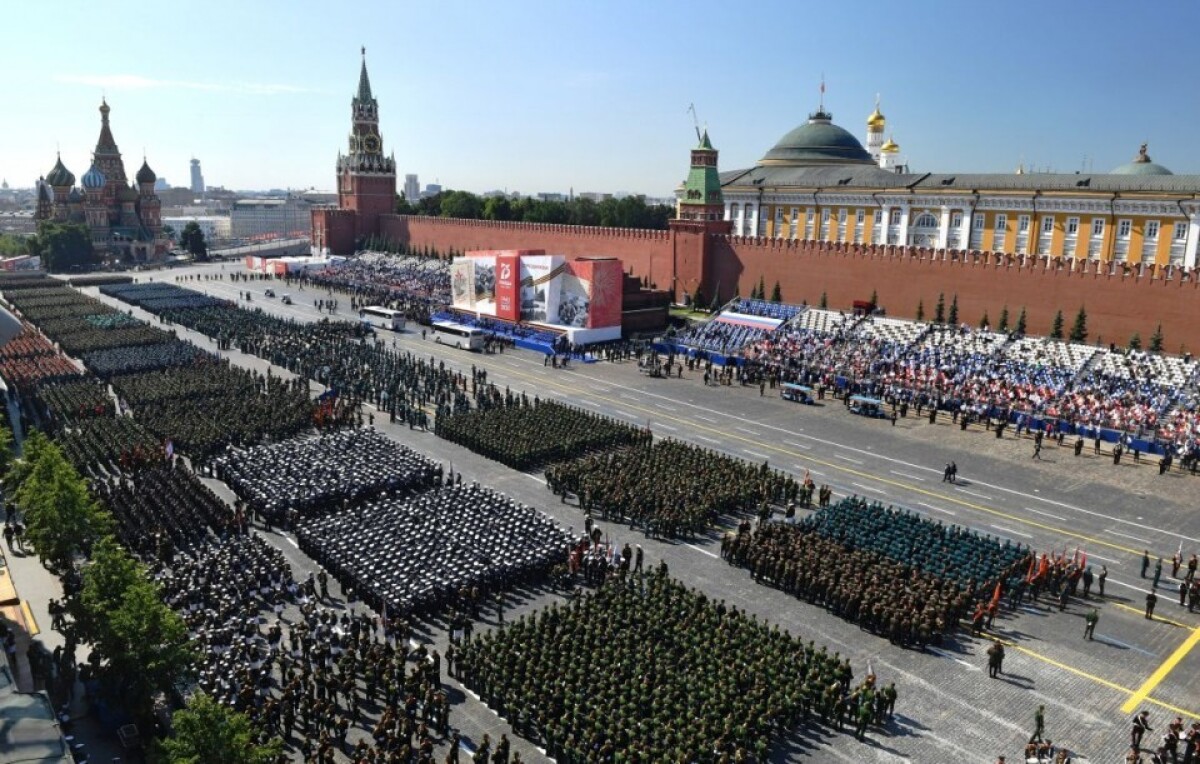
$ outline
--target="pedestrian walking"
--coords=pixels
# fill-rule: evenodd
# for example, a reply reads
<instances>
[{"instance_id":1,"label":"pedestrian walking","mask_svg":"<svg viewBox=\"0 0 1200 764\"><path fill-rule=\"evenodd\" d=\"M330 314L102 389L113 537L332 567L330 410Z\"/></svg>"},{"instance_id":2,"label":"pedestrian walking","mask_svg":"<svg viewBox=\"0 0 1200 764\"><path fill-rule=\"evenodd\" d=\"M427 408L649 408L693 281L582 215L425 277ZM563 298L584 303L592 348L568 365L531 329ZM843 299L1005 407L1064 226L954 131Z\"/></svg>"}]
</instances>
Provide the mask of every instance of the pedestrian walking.
<instances>
[{"instance_id":1,"label":"pedestrian walking","mask_svg":"<svg viewBox=\"0 0 1200 764\"><path fill-rule=\"evenodd\" d=\"M12 524L6 524L3 530L3 534L6 545L9 550L13 549L14 530Z\"/></svg>"},{"instance_id":2,"label":"pedestrian walking","mask_svg":"<svg viewBox=\"0 0 1200 764\"><path fill-rule=\"evenodd\" d=\"M1085 624L1084 638L1088 640L1093 640L1094 631L1099 618L1099 614L1097 608L1092 608L1085 617Z\"/></svg>"},{"instance_id":3,"label":"pedestrian walking","mask_svg":"<svg viewBox=\"0 0 1200 764\"><path fill-rule=\"evenodd\" d=\"M1144 550L1141 566L1141 577L1146 579L1147 572L1151 563L1150 556L1149 558L1148 550Z\"/></svg>"},{"instance_id":4,"label":"pedestrian walking","mask_svg":"<svg viewBox=\"0 0 1200 764\"><path fill-rule=\"evenodd\" d=\"M1083 599L1089 599L1090 592L1094 579L1091 566L1087 566L1082 574L1083 592Z\"/></svg>"},{"instance_id":5,"label":"pedestrian walking","mask_svg":"<svg viewBox=\"0 0 1200 764\"><path fill-rule=\"evenodd\" d=\"M1041 454L1042 448L1042 443L1040 439L1035 441L1033 454L1031 458L1038 460L1042 460Z\"/></svg>"},{"instance_id":6,"label":"pedestrian walking","mask_svg":"<svg viewBox=\"0 0 1200 764\"><path fill-rule=\"evenodd\" d=\"M1099 595L1102 599L1105 595L1105 586L1108 573L1106 565L1103 565L1097 579Z\"/></svg>"},{"instance_id":7,"label":"pedestrian walking","mask_svg":"<svg viewBox=\"0 0 1200 764\"><path fill-rule=\"evenodd\" d=\"M1145 618L1152 620L1154 610L1157 600L1156 594L1151 590L1146 596L1145 600L1146 604L1145 613Z\"/></svg>"},{"instance_id":8,"label":"pedestrian walking","mask_svg":"<svg viewBox=\"0 0 1200 764\"><path fill-rule=\"evenodd\" d=\"M1149 723L1149 711L1143 711L1133 718L1131 733L1131 746L1136 749L1140 749L1145 732L1153 730Z\"/></svg>"},{"instance_id":9,"label":"pedestrian walking","mask_svg":"<svg viewBox=\"0 0 1200 764\"><path fill-rule=\"evenodd\" d=\"M1029 740L1030 743L1037 742L1042 742L1045 730L1045 722L1044 705L1039 705L1035 713L1034 718L1035 729Z\"/></svg>"},{"instance_id":10,"label":"pedestrian walking","mask_svg":"<svg viewBox=\"0 0 1200 764\"><path fill-rule=\"evenodd\" d=\"M1153 579L1152 588L1157 589L1158 585L1159 585L1162 573L1162 560L1159 556L1155 567Z\"/></svg>"}]
</instances>

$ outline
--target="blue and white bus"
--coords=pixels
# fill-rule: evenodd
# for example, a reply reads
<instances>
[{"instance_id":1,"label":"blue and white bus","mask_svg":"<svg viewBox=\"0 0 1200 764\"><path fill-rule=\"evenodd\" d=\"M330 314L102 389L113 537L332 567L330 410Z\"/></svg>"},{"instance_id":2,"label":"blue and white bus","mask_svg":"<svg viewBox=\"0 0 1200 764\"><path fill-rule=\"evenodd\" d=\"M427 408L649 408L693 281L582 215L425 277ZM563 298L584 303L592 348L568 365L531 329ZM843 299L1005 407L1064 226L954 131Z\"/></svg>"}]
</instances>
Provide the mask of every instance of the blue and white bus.
<instances>
[{"instance_id":1,"label":"blue and white bus","mask_svg":"<svg viewBox=\"0 0 1200 764\"><path fill-rule=\"evenodd\" d=\"M431 329L435 342L453 346L457 348L478 351L484 348L485 333L479 329L447 321L434 321L431 325Z\"/></svg>"},{"instance_id":2,"label":"blue and white bus","mask_svg":"<svg viewBox=\"0 0 1200 764\"><path fill-rule=\"evenodd\" d=\"M368 306L359 310L359 316L362 321L376 327L388 329L394 331L403 331L406 323L404 316L400 311L378 306Z\"/></svg>"}]
</instances>

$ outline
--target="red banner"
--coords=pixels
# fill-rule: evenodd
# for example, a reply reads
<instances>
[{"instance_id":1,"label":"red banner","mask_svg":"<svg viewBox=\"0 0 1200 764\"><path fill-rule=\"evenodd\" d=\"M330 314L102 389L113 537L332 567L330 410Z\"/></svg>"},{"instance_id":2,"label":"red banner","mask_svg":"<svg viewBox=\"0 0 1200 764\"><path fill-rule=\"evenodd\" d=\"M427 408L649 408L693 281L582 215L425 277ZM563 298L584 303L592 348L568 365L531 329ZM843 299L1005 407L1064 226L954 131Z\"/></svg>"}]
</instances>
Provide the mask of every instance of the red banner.
<instances>
[{"instance_id":1,"label":"red banner","mask_svg":"<svg viewBox=\"0 0 1200 764\"><path fill-rule=\"evenodd\" d=\"M621 261L616 259L597 259L590 262L591 269L590 280L590 303L587 324L588 328L601 328L621 325L623 278L623 269Z\"/></svg>"},{"instance_id":2,"label":"red banner","mask_svg":"<svg viewBox=\"0 0 1200 764\"><path fill-rule=\"evenodd\" d=\"M517 322L520 318L520 256L516 253L504 253L496 256L495 294L496 316L501 319Z\"/></svg>"}]
</instances>

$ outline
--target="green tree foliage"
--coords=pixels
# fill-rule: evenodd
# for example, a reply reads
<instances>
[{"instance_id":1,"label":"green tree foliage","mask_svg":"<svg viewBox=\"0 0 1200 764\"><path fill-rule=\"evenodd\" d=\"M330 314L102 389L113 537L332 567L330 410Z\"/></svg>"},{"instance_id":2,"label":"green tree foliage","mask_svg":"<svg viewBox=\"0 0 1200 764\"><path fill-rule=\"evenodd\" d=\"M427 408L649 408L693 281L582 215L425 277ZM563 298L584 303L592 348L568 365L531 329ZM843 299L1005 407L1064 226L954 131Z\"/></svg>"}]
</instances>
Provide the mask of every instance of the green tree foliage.
<instances>
[{"instance_id":1,"label":"green tree foliage","mask_svg":"<svg viewBox=\"0 0 1200 764\"><path fill-rule=\"evenodd\" d=\"M1064 336L1064 320L1061 309L1056 314L1052 326L1050 338L1062 340Z\"/></svg>"},{"instance_id":2,"label":"green tree foliage","mask_svg":"<svg viewBox=\"0 0 1200 764\"><path fill-rule=\"evenodd\" d=\"M450 191L445 194L441 200L440 217L447 217L471 219L481 219L483 211L483 205L481 199L473 194L463 191Z\"/></svg>"},{"instance_id":3,"label":"green tree foliage","mask_svg":"<svg viewBox=\"0 0 1200 764\"><path fill-rule=\"evenodd\" d=\"M1161 323L1156 326L1155 332L1151 335L1149 343L1149 350L1155 352L1163 352L1164 340Z\"/></svg>"},{"instance_id":4,"label":"green tree foliage","mask_svg":"<svg viewBox=\"0 0 1200 764\"><path fill-rule=\"evenodd\" d=\"M83 479L54 444L39 447L20 483L15 498L25 514L28 539L39 557L55 572L64 572L72 566L76 555L87 551L94 542L109 531L112 519L103 512L89 492Z\"/></svg>"},{"instance_id":5,"label":"green tree foliage","mask_svg":"<svg viewBox=\"0 0 1200 764\"><path fill-rule=\"evenodd\" d=\"M1072 342L1086 342L1088 336L1087 321L1087 315L1083 306L1081 306L1075 318L1069 337Z\"/></svg>"},{"instance_id":6,"label":"green tree foliage","mask_svg":"<svg viewBox=\"0 0 1200 764\"><path fill-rule=\"evenodd\" d=\"M946 319L945 312L945 306L944 293L939 293L938 300L935 307L935 311L934 322L940 324L944 324Z\"/></svg>"},{"instance_id":7,"label":"green tree foliage","mask_svg":"<svg viewBox=\"0 0 1200 764\"><path fill-rule=\"evenodd\" d=\"M957 294L954 294L947 317L947 323L957 326L959 317Z\"/></svg>"},{"instance_id":8,"label":"green tree foliage","mask_svg":"<svg viewBox=\"0 0 1200 764\"><path fill-rule=\"evenodd\" d=\"M169 690L193 665L195 657L191 650L186 626L181 617L163 603L157 586L144 570L110 535L96 543L90 563L82 570L82 588L70 606L81 627L81 638L90 644L100 661L99 672L103 692L114 702L126 708L139 723L148 724L152 716L154 693Z\"/></svg>"},{"instance_id":9,"label":"green tree foliage","mask_svg":"<svg viewBox=\"0 0 1200 764\"><path fill-rule=\"evenodd\" d=\"M30 253L41 257L42 267L51 272L61 272L85 270L97 264L98 259L93 247L89 229L83 224L43 221L38 224L38 233L29 242Z\"/></svg>"},{"instance_id":10,"label":"green tree foliage","mask_svg":"<svg viewBox=\"0 0 1200 764\"><path fill-rule=\"evenodd\" d=\"M29 254L30 239L26 237L6 234L0 234L0 257L9 258Z\"/></svg>"},{"instance_id":11,"label":"green tree foliage","mask_svg":"<svg viewBox=\"0 0 1200 764\"><path fill-rule=\"evenodd\" d=\"M13 451L14 439L12 431L6 424L0 424L0 476L7 476L13 463Z\"/></svg>"},{"instance_id":12,"label":"green tree foliage","mask_svg":"<svg viewBox=\"0 0 1200 764\"><path fill-rule=\"evenodd\" d=\"M410 215L417 214L418 209L412 201L406 199L405 195L402 193L397 195L394 210L395 214L404 215Z\"/></svg>"},{"instance_id":13,"label":"green tree foliage","mask_svg":"<svg viewBox=\"0 0 1200 764\"><path fill-rule=\"evenodd\" d=\"M757 288L757 293L752 295L758 299L765 299L766 295L765 286L765 280L764 276L760 275L760 279Z\"/></svg>"},{"instance_id":14,"label":"green tree foliage","mask_svg":"<svg viewBox=\"0 0 1200 764\"><path fill-rule=\"evenodd\" d=\"M257 742L249 719L244 715L218 703L205 693L199 693L190 698L186 707L175 712L172 718L173 735L161 741L157 746L161 761L165 764L270 764L280 755L283 747L277 738L264 745Z\"/></svg>"},{"instance_id":15,"label":"green tree foliage","mask_svg":"<svg viewBox=\"0 0 1200 764\"><path fill-rule=\"evenodd\" d=\"M979 324L979 328L985 330L990 326L990 321L989 316L987 311L985 310L980 320Z\"/></svg>"},{"instance_id":16,"label":"green tree foliage","mask_svg":"<svg viewBox=\"0 0 1200 764\"><path fill-rule=\"evenodd\" d=\"M776 281L773 287L770 300L771 302L778 303L782 302L781 287L779 281Z\"/></svg>"},{"instance_id":17,"label":"green tree foliage","mask_svg":"<svg viewBox=\"0 0 1200 764\"><path fill-rule=\"evenodd\" d=\"M193 221L186 224L180 235L179 244L197 261L205 261L208 257L208 250L203 231L197 223Z\"/></svg>"},{"instance_id":18,"label":"green tree foliage","mask_svg":"<svg viewBox=\"0 0 1200 764\"><path fill-rule=\"evenodd\" d=\"M920 322L924 320L925 316L925 312L923 302L923 300L919 300L918 305L916 311L916 321Z\"/></svg>"},{"instance_id":19,"label":"green tree foliage","mask_svg":"<svg viewBox=\"0 0 1200 764\"><path fill-rule=\"evenodd\" d=\"M691 307L695 310L702 310L704 306L704 297L701 286L697 285L692 295L692 302Z\"/></svg>"},{"instance_id":20,"label":"green tree foliage","mask_svg":"<svg viewBox=\"0 0 1200 764\"><path fill-rule=\"evenodd\" d=\"M820 298L819 305L819 309L828 309L828 305L827 292L823 291Z\"/></svg>"},{"instance_id":21,"label":"green tree foliage","mask_svg":"<svg viewBox=\"0 0 1200 764\"><path fill-rule=\"evenodd\" d=\"M999 332L1007 332L1009 328L1009 313L1007 305L1004 305L1001 312L998 327Z\"/></svg>"},{"instance_id":22,"label":"green tree foliage","mask_svg":"<svg viewBox=\"0 0 1200 764\"><path fill-rule=\"evenodd\" d=\"M173 241L177 238L177 232L172 225L162 225L162 232L163 236Z\"/></svg>"},{"instance_id":23,"label":"green tree foliage","mask_svg":"<svg viewBox=\"0 0 1200 764\"><path fill-rule=\"evenodd\" d=\"M1142 350L1142 341L1139 333L1136 332L1130 337L1128 345L1130 350Z\"/></svg>"},{"instance_id":24,"label":"green tree foliage","mask_svg":"<svg viewBox=\"0 0 1200 764\"><path fill-rule=\"evenodd\" d=\"M1015 329L1016 333L1022 335L1026 334L1027 328L1027 322L1026 309L1022 306Z\"/></svg>"},{"instance_id":25,"label":"green tree foliage","mask_svg":"<svg viewBox=\"0 0 1200 764\"><path fill-rule=\"evenodd\" d=\"M873 307L878 307L878 297L877 290L873 289L870 299L870 302Z\"/></svg>"},{"instance_id":26,"label":"green tree foliage","mask_svg":"<svg viewBox=\"0 0 1200 764\"><path fill-rule=\"evenodd\" d=\"M668 205L647 205L641 196L629 196L619 199L609 198L597 203L589 198L579 198L566 201L546 201L530 198L512 198L497 196L483 198L465 191L445 191L415 201L398 198L396 209L399 214L415 214L441 217L613 227L664 230L674 213L674 208Z\"/></svg>"}]
</instances>

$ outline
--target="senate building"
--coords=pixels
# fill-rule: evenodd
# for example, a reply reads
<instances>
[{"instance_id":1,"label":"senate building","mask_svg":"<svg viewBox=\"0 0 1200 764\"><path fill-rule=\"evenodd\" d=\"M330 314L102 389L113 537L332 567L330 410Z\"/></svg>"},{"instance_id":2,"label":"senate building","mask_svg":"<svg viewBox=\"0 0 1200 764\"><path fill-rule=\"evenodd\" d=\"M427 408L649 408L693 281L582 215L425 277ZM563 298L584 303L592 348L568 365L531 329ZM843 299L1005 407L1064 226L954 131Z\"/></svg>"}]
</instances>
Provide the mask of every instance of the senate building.
<instances>
[{"instance_id":1,"label":"senate building","mask_svg":"<svg viewBox=\"0 0 1200 764\"><path fill-rule=\"evenodd\" d=\"M965 250L1118 263L1195 267L1200 229L1200 175L1177 175L1151 159L1144 144L1130 162L1105 173L994 173L914 172L898 161L900 146L885 135L887 121L877 105L866 121L866 147L822 108L772 146L754 167L720 173L725 216L735 236Z\"/></svg>"},{"instance_id":2,"label":"senate building","mask_svg":"<svg viewBox=\"0 0 1200 764\"><path fill-rule=\"evenodd\" d=\"M109 120L110 106L104 100L100 106L101 128L90 167L80 180L82 190L75 186L76 176L68 170L60 156L51 171L37 183L36 219L85 224L89 230L93 245L98 253L126 263L142 263L160 260L166 255L169 243L163 233L161 219L161 201L154 191L156 176L145 160L135 176L136 185L128 182L122 157L112 133Z\"/></svg>"}]
</instances>

